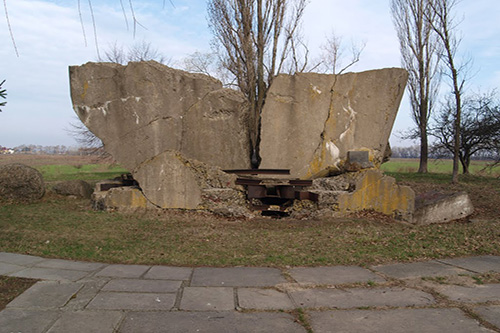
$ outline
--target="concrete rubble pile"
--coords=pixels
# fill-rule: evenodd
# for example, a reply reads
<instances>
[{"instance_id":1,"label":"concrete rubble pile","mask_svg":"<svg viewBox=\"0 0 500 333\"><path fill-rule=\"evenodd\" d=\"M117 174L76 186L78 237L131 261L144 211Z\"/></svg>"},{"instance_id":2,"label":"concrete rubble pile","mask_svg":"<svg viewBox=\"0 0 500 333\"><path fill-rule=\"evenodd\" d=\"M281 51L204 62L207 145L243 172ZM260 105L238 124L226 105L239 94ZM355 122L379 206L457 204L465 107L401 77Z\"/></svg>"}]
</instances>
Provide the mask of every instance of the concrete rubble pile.
<instances>
[{"instance_id":1,"label":"concrete rubble pile","mask_svg":"<svg viewBox=\"0 0 500 333\"><path fill-rule=\"evenodd\" d=\"M102 140L105 148L121 165L129 170L140 186L106 188L94 194L95 206L106 209L131 209L152 207L206 210L226 215L251 217L256 214L249 209L245 187L236 184L237 176L222 171L229 169L247 169L251 168L248 109L244 96L238 91L223 88L221 82L205 75L189 73L150 61L146 62L132 62L125 66L109 63L92 63L70 67L71 95L75 111L85 125ZM295 201L287 209L292 216L336 215L364 209L372 209L408 221L412 221L415 208L415 194L410 188L397 185L393 179L382 174L378 168L387 156L388 141L408 77L403 69L393 68L341 75L308 74L279 75L270 87L261 118L260 149L261 169L289 169L292 178L313 180L310 192L317 194L318 202Z\"/></svg>"}]
</instances>

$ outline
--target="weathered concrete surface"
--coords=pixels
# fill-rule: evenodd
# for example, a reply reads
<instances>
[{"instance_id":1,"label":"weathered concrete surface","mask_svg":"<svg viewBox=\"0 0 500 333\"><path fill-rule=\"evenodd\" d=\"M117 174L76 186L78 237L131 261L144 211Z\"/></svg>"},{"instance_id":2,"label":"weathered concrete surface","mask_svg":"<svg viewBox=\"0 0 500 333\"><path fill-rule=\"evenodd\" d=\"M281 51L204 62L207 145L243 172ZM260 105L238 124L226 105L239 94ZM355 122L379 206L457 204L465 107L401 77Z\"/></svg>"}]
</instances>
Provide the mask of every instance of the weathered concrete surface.
<instances>
[{"instance_id":1,"label":"weathered concrete surface","mask_svg":"<svg viewBox=\"0 0 500 333\"><path fill-rule=\"evenodd\" d=\"M415 200L415 193L410 187L406 186L397 185L394 178L384 175L381 171L374 169L368 169L357 172L345 173L337 176L324 178L318 178L313 180L313 184L309 191L318 195L318 203L307 203L296 201L290 210L291 215L295 217L310 216L322 217L321 216L344 215L347 213L369 209L388 215L400 220L411 222L413 217Z\"/></svg>"},{"instance_id":2,"label":"weathered concrete surface","mask_svg":"<svg viewBox=\"0 0 500 333\"><path fill-rule=\"evenodd\" d=\"M425 194L421 197L417 197L415 211L413 217L413 223L422 225L425 224L441 223L448 222L469 216L474 212L474 208L469 196L465 191L451 195L434 195L428 194L427 198Z\"/></svg>"},{"instance_id":3,"label":"weathered concrete surface","mask_svg":"<svg viewBox=\"0 0 500 333\"><path fill-rule=\"evenodd\" d=\"M399 279L404 279L422 277L442 276L464 274L471 274L463 269L454 266L448 265L435 261L429 261L427 262L403 263L373 266L371 268L388 276Z\"/></svg>"},{"instance_id":4,"label":"weathered concrete surface","mask_svg":"<svg viewBox=\"0 0 500 333\"><path fill-rule=\"evenodd\" d=\"M134 211L154 207L146 198L143 193L139 188L131 186L126 187L120 187L112 188L107 191L95 191L92 195L92 204L95 210L107 210L111 211L115 210L122 211Z\"/></svg>"},{"instance_id":5,"label":"weathered concrete surface","mask_svg":"<svg viewBox=\"0 0 500 333\"><path fill-rule=\"evenodd\" d=\"M109 63L88 63L84 65L70 67L71 95L75 111L84 124L103 141L105 148L119 163L130 171L138 182L146 198L155 205L162 208L200 209L202 189L214 187L206 182L220 182L226 180L220 169L242 169L250 167L250 149L247 120L247 109L243 95L235 90L224 89L219 81L204 75L184 72L150 61L129 64L125 66ZM144 203L138 201L129 202L142 208ZM223 176L225 180L207 178L211 176Z\"/></svg>"},{"instance_id":6,"label":"weathered concrete surface","mask_svg":"<svg viewBox=\"0 0 500 333\"><path fill-rule=\"evenodd\" d=\"M103 141L106 149L122 166L132 171L140 164L168 150L178 151L187 157L224 168L250 168L249 149L244 101L243 95L233 90L223 89L221 82L202 74L194 74L170 68L153 61L147 62L131 62L126 66L110 63L88 63L84 65L70 67L71 95L75 111L86 126Z\"/></svg>"},{"instance_id":7,"label":"weathered concrete surface","mask_svg":"<svg viewBox=\"0 0 500 333\"><path fill-rule=\"evenodd\" d=\"M312 328L315 333L340 332L350 333L387 332L399 333L420 332L432 333L451 332L461 333L480 332L494 332L480 326L477 321L471 319L458 309L393 309L395 310L377 311L358 310L340 311L332 311L312 312L310 320Z\"/></svg>"},{"instance_id":8,"label":"weathered concrete surface","mask_svg":"<svg viewBox=\"0 0 500 333\"><path fill-rule=\"evenodd\" d=\"M335 266L331 267L301 267L291 268L289 271L290 276L300 284L331 285L335 285L355 283L366 282L370 281L375 282L384 282L385 280L367 269L356 266Z\"/></svg>"},{"instance_id":9,"label":"weathered concrete surface","mask_svg":"<svg viewBox=\"0 0 500 333\"><path fill-rule=\"evenodd\" d=\"M262 113L262 121L260 154L262 159L261 168L290 168L292 176L302 178L315 178L342 171L348 151L365 150L369 152L371 162L378 166L382 162L390 134L405 87L408 75L405 70L396 68L385 69L339 75L304 73L293 75L280 75L275 79L268 93L265 106Z\"/></svg>"}]
</instances>

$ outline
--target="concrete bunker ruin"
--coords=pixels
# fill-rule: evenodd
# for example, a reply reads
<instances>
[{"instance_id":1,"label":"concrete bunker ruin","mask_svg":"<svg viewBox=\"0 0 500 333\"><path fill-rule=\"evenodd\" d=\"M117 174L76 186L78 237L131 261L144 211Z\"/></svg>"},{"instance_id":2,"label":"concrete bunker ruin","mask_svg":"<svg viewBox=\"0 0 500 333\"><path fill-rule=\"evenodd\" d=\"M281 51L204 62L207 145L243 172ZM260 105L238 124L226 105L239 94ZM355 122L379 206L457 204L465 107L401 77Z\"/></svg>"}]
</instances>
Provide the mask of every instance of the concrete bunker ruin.
<instances>
[{"instance_id":1,"label":"concrete bunker ruin","mask_svg":"<svg viewBox=\"0 0 500 333\"><path fill-rule=\"evenodd\" d=\"M151 61L146 62L132 62L125 66L111 63L92 63L70 67L71 96L75 112L85 125L102 140L105 148L122 166L128 169L140 186L114 187L99 184L94 196L95 206L105 209L125 209L148 208L206 210L219 214L251 217L262 211L277 211L293 216L323 216L340 215L359 210L370 209L407 221L414 221L415 194L411 188L396 184L393 178L384 175L378 168L387 156L388 140L403 94L408 76L406 70L393 68L338 75L303 73L276 77L268 93L261 117L260 172L241 172L251 168L248 117L248 106L242 93L222 86L221 82L205 75L189 73ZM275 175L270 179L263 170L278 172L290 171L285 179ZM264 197L281 197L278 205L264 202Z\"/></svg>"}]
</instances>

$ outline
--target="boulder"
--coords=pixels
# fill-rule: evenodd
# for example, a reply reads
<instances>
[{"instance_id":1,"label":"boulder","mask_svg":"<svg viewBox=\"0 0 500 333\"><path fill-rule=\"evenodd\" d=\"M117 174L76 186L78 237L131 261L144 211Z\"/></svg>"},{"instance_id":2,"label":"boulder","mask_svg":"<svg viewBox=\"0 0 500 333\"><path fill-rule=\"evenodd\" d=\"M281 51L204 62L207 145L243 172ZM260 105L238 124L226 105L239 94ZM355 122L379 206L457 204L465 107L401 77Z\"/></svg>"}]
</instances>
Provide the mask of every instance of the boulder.
<instances>
[{"instance_id":1,"label":"boulder","mask_svg":"<svg viewBox=\"0 0 500 333\"><path fill-rule=\"evenodd\" d=\"M32 202L42 198L45 193L45 186L42 175L39 171L31 167L21 164L7 164L9 165L0 166L0 200L27 202Z\"/></svg>"},{"instance_id":2,"label":"boulder","mask_svg":"<svg viewBox=\"0 0 500 333\"><path fill-rule=\"evenodd\" d=\"M310 73L301 73L293 75L280 75L274 79L266 98L266 103L262 112L262 119L260 153L262 160L260 167L266 169L290 169L292 176L305 179L313 179L343 172L348 151L368 151L370 161L376 168L382 163L391 131L405 88L408 75L406 70L395 68L338 75L333 75Z\"/></svg>"},{"instance_id":3,"label":"boulder","mask_svg":"<svg viewBox=\"0 0 500 333\"><path fill-rule=\"evenodd\" d=\"M71 196L75 196L81 198L90 199L93 192L92 186L88 183L82 180L68 180L70 181L65 181L57 183L53 187L54 192L61 195Z\"/></svg>"}]
</instances>

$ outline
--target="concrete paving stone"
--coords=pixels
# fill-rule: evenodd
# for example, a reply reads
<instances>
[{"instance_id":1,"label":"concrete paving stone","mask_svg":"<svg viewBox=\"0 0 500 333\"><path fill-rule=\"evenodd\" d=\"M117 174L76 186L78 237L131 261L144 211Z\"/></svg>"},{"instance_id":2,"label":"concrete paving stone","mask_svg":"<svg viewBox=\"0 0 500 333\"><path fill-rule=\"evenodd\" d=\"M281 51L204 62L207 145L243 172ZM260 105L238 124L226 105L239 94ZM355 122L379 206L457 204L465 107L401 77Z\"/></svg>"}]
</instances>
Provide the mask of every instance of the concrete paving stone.
<instances>
[{"instance_id":1,"label":"concrete paving stone","mask_svg":"<svg viewBox=\"0 0 500 333\"><path fill-rule=\"evenodd\" d=\"M388 332L395 333L419 333L423 332L428 333L440 333L445 332L462 333L485 332L494 332L483 327L476 321L467 317L464 313L457 309L397 309L377 311L364 310L309 312L311 325L314 332L319 333L333 332L338 333L370 333L377 332L384 333Z\"/></svg>"},{"instance_id":2,"label":"concrete paving stone","mask_svg":"<svg viewBox=\"0 0 500 333\"><path fill-rule=\"evenodd\" d=\"M100 277L106 277L127 278L138 278L142 276L151 266L137 265L128 265L118 264L116 265L109 265L104 268L100 271L95 274L95 276Z\"/></svg>"},{"instance_id":3,"label":"concrete paving stone","mask_svg":"<svg viewBox=\"0 0 500 333\"><path fill-rule=\"evenodd\" d=\"M309 308L335 308L344 309L364 307L374 307L389 306L393 307L422 306L435 303L433 296L427 293L418 290L406 288L377 288L371 289L355 288L346 290L334 289L308 289L290 292L290 295L298 307Z\"/></svg>"},{"instance_id":4,"label":"concrete paving stone","mask_svg":"<svg viewBox=\"0 0 500 333\"><path fill-rule=\"evenodd\" d=\"M249 288L240 288L237 290L238 298L238 302L240 307L244 309L269 310L283 310L294 309L295 307L287 294L273 289Z\"/></svg>"},{"instance_id":5,"label":"concrete paving stone","mask_svg":"<svg viewBox=\"0 0 500 333\"><path fill-rule=\"evenodd\" d=\"M176 293L181 286L182 281L158 280L130 279L116 279L108 282L102 289L103 291L132 292L139 292L144 293L148 292L157 293Z\"/></svg>"},{"instance_id":6,"label":"concrete paving stone","mask_svg":"<svg viewBox=\"0 0 500 333\"><path fill-rule=\"evenodd\" d=\"M67 304L70 299L76 295L83 285L78 283L61 283L53 281L41 281L36 283L7 305L8 308L60 308Z\"/></svg>"},{"instance_id":7,"label":"concrete paving stone","mask_svg":"<svg viewBox=\"0 0 500 333\"><path fill-rule=\"evenodd\" d=\"M0 262L0 275L6 275L14 273L21 270L25 269L27 267L23 266L5 263Z\"/></svg>"},{"instance_id":8,"label":"concrete paving stone","mask_svg":"<svg viewBox=\"0 0 500 333\"><path fill-rule=\"evenodd\" d=\"M473 309L474 312L478 314L481 318L500 329L500 306L489 306L485 307L480 307Z\"/></svg>"},{"instance_id":9,"label":"concrete paving stone","mask_svg":"<svg viewBox=\"0 0 500 333\"><path fill-rule=\"evenodd\" d=\"M191 286L197 286L242 287L270 287L278 284L287 282L279 269L259 267L243 267L221 268L214 268L205 267L194 269L193 277L191 282Z\"/></svg>"},{"instance_id":10,"label":"concrete paving stone","mask_svg":"<svg viewBox=\"0 0 500 333\"><path fill-rule=\"evenodd\" d=\"M472 274L469 272L459 268L440 263L436 261L430 261L426 262L422 262L398 264L372 266L371 268L377 271L394 278L400 279L424 277L445 276L463 274Z\"/></svg>"},{"instance_id":11,"label":"concrete paving stone","mask_svg":"<svg viewBox=\"0 0 500 333\"><path fill-rule=\"evenodd\" d=\"M266 333L270 332L277 333L302 333L307 332L303 327L296 323L291 315L283 313L250 313L228 312L187 312L178 311L174 312L163 313L153 312L137 312L128 313L119 330L120 333L188 333L192 332L209 333Z\"/></svg>"},{"instance_id":12,"label":"concrete paving stone","mask_svg":"<svg viewBox=\"0 0 500 333\"><path fill-rule=\"evenodd\" d=\"M19 332L26 333L40 333L45 332L48 327L50 327L59 316L59 311L26 310L24 309L5 309L0 312L0 332L3 333Z\"/></svg>"},{"instance_id":13,"label":"concrete paving stone","mask_svg":"<svg viewBox=\"0 0 500 333\"><path fill-rule=\"evenodd\" d=\"M76 296L71 298L64 308L65 311L73 310L74 311L83 310L86 306L99 292L102 288L107 282L106 280L95 280L91 281L84 281L86 282L79 281L79 283L83 283L83 286L76 295Z\"/></svg>"},{"instance_id":14,"label":"concrete paving stone","mask_svg":"<svg viewBox=\"0 0 500 333\"><path fill-rule=\"evenodd\" d=\"M142 310L146 311L155 310L160 310L169 311L173 308L177 294L165 293L142 293L120 292L101 292L87 305L86 309L93 310L99 309L100 310Z\"/></svg>"},{"instance_id":15,"label":"concrete paving stone","mask_svg":"<svg viewBox=\"0 0 500 333\"><path fill-rule=\"evenodd\" d=\"M144 278L148 279L163 280L189 280L191 277L194 268L182 267L156 266L153 266L145 275Z\"/></svg>"},{"instance_id":16,"label":"concrete paving stone","mask_svg":"<svg viewBox=\"0 0 500 333\"><path fill-rule=\"evenodd\" d=\"M299 267L290 269L289 274L299 283L310 283L320 285L333 285L372 281L375 282L384 282L386 280L366 269L356 266L334 266L332 267L316 267L312 268L306 267Z\"/></svg>"},{"instance_id":17,"label":"concrete paving stone","mask_svg":"<svg viewBox=\"0 0 500 333\"><path fill-rule=\"evenodd\" d=\"M90 272L99 270L105 266L105 264L88 262L82 262L66 260L56 259L49 259L35 264L34 267L61 269L80 271Z\"/></svg>"},{"instance_id":18,"label":"concrete paving stone","mask_svg":"<svg viewBox=\"0 0 500 333\"><path fill-rule=\"evenodd\" d=\"M71 270L61 269L45 268L41 268L31 267L26 269L9 274L9 276L18 277L46 280L65 281L70 281L74 282L79 280L83 278L89 274L88 272Z\"/></svg>"},{"instance_id":19,"label":"concrete paving stone","mask_svg":"<svg viewBox=\"0 0 500 333\"><path fill-rule=\"evenodd\" d=\"M479 257L459 258L447 259L437 260L437 261L456 266L478 273L486 273L491 271L496 272L500 272L500 256L477 256Z\"/></svg>"},{"instance_id":20,"label":"concrete paving stone","mask_svg":"<svg viewBox=\"0 0 500 333\"><path fill-rule=\"evenodd\" d=\"M45 259L40 257L20 254L1 252L0 253L0 262L8 263L17 265L26 266L30 266L42 261L47 260Z\"/></svg>"},{"instance_id":21,"label":"concrete paving stone","mask_svg":"<svg viewBox=\"0 0 500 333\"><path fill-rule=\"evenodd\" d=\"M462 302L471 303L496 302L500 301L500 284L487 284L483 285L477 285L473 287L467 287L454 285L450 286L441 286L438 288L436 288L437 291L452 300Z\"/></svg>"},{"instance_id":22,"label":"concrete paving stone","mask_svg":"<svg viewBox=\"0 0 500 333\"><path fill-rule=\"evenodd\" d=\"M123 316L123 312L113 311L75 311L77 312L70 311L68 312L64 312L60 318L55 323L47 332L48 333L111 333L115 333Z\"/></svg>"},{"instance_id":23,"label":"concrete paving stone","mask_svg":"<svg viewBox=\"0 0 500 333\"><path fill-rule=\"evenodd\" d=\"M234 297L234 293L233 288L221 287L186 287L184 289L179 308L182 310L201 311L226 311L235 310Z\"/></svg>"}]
</instances>

